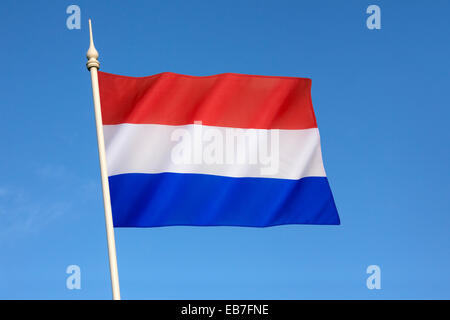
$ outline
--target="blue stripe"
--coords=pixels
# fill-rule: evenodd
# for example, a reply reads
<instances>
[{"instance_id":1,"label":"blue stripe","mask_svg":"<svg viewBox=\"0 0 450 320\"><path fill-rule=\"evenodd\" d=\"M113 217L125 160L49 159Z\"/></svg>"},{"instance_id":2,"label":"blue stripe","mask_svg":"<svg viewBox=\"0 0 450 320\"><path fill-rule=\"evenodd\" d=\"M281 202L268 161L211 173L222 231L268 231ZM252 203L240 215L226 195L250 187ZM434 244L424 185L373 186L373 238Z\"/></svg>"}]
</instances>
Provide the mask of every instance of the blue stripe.
<instances>
[{"instance_id":1,"label":"blue stripe","mask_svg":"<svg viewBox=\"0 0 450 320\"><path fill-rule=\"evenodd\" d=\"M328 182L327 177L308 177L297 180L292 180L265 178L238 178L198 174L165 173L151 174L133 174L116 175L109 178L114 227L153 227L177 225L204 226L240 226L263 227L287 224L341 224Z\"/></svg>"}]
</instances>

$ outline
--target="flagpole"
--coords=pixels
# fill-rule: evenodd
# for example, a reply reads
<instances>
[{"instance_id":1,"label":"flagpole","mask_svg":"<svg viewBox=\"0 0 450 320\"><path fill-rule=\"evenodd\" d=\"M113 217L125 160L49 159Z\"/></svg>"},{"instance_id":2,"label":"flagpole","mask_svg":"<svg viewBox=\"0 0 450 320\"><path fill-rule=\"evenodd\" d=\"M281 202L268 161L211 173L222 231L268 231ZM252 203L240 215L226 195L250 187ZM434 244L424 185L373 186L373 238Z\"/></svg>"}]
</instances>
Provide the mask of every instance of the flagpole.
<instances>
[{"instance_id":1,"label":"flagpole","mask_svg":"<svg viewBox=\"0 0 450 320\"><path fill-rule=\"evenodd\" d=\"M99 55L94 45L92 30L91 21L89 18L90 46L87 52L87 57L88 61L86 65L91 75L96 124L98 145L102 185L105 217L106 228L109 260L111 281L112 287L113 300L120 300L120 292L118 272L116 252L114 230L112 215L106 160L104 140L100 98L98 80L98 71L100 64L97 59Z\"/></svg>"}]
</instances>

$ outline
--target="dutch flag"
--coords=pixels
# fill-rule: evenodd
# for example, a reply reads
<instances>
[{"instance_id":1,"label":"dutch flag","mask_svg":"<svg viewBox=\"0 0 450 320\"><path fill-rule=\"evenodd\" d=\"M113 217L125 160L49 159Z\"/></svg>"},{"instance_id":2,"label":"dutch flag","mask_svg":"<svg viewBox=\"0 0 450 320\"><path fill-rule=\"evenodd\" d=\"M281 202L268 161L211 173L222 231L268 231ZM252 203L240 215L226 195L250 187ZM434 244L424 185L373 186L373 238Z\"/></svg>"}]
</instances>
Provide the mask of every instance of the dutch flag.
<instances>
[{"instance_id":1,"label":"dutch flag","mask_svg":"<svg viewBox=\"0 0 450 320\"><path fill-rule=\"evenodd\" d=\"M202 226L240 226L263 227L287 224L341 224L323 165L319 133L311 101L311 80L306 78L259 76L228 73L210 76L198 77L169 73L163 73L147 77L128 77L99 72L101 106L113 220L115 227L153 227L179 225Z\"/></svg>"}]
</instances>

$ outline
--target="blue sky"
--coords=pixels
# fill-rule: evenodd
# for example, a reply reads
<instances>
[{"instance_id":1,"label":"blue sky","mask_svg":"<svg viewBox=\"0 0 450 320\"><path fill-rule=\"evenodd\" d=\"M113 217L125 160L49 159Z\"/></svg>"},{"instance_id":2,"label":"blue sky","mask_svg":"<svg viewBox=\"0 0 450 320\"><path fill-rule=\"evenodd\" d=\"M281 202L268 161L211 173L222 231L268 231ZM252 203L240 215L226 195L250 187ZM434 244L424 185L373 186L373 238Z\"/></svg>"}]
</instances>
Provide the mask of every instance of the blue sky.
<instances>
[{"instance_id":1,"label":"blue sky","mask_svg":"<svg viewBox=\"0 0 450 320\"><path fill-rule=\"evenodd\" d=\"M0 299L109 299L111 294L90 77L85 67L88 39L87 18L93 19L95 41L103 71L133 76L142 76L168 71L193 75L207 75L226 72L271 75L309 77L313 80L312 97L321 135L325 166L342 222L342 226L284 226L262 229L230 227L177 227L115 230L122 297L126 299L450 299L450 133L448 126L450 116L449 61L450 3L446 1L86 1L6 1L0 2L0 34L3 45L0 56L2 62L0 122ZM73 264L81 267L82 290L67 290L65 268ZM366 286L366 268L373 263L381 267L381 290L368 290ZM372 3L381 7L381 31L366 28L366 9ZM71 3L81 7L82 30L68 30L66 9Z\"/></svg>"}]
</instances>

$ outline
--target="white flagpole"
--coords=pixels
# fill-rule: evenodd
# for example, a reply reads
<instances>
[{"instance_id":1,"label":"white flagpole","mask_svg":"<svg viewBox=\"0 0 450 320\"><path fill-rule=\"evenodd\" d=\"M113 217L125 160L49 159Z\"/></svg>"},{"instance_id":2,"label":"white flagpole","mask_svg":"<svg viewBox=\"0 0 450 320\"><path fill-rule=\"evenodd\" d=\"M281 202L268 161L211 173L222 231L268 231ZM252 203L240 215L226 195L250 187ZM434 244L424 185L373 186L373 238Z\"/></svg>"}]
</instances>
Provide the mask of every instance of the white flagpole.
<instances>
[{"instance_id":1,"label":"white flagpole","mask_svg":"<svg viewBox=\"0 0 450 320\"><path fill-rule=\"evenodd\" d=\"M113 300L120 300L120 291L115 243L114 230L111 207L109 186L106 162L103 128L101 112L101 107L98 80L98 71L100 64L97 59L99 55L94 45L91 23L89 18L90 46L87 52L87 57L88 61L86 65L91 74L96 124L99 156L102 184L105 217L107 237L110 270L113 298Z\"/></svg>"}]
</instances>

